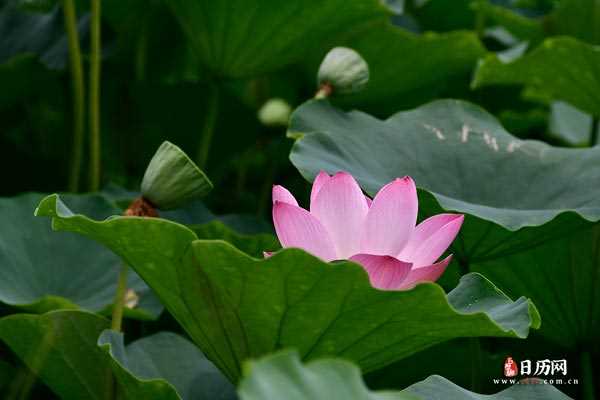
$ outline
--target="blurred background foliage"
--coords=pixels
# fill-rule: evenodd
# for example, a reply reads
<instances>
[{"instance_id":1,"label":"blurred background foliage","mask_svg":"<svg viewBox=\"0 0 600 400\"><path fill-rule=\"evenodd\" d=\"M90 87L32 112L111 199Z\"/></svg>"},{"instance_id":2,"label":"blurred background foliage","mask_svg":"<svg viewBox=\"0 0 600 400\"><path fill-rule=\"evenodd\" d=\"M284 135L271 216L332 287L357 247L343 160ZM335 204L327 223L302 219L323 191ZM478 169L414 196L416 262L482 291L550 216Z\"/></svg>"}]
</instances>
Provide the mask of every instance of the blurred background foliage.
<instances>
[{"instance_id":1,"label":"blurred background foliage","mask_svg":"<svg viewBox=\"0 0 600 400\"><path fill-rule=\"evenodd\" d=\"M371 79L365 91L331 100L343 109L360 109L382 118L442 97L472 101L497 116L508 131L522 138L539 139L557 146L579 147L596 145L600 104L600 52L594 45L600 44L600 6L596 0L312 0L284 2L264 0L249 7L247 1L153 0L102 0L100 108L101 150L101 187L116 200L127 198L127 190L137 190L146 165L160 143L166 139L180 146L202 166L216 186L204 204L173 216L197 224L215 220L244 233L269 232L271 185L282 182L306 204L309 191L307 183L287 159L293 142L285 136L286 126L265 126L257 117L259 110L270 98L283 98L293 109L312 97L317 89L314 76L325 53L335 45L355 48L369 62ZM70 0L1 0L0 5L0 167L4 172L0 195L6 197L28 192L69 192L69 178L73 163L74 102L64 6ZM412 370L400 380L393 369L369 375L369 383L376 387L402 387L437 372L461 385L486 392L498 391L494 386L474 382L472 374L454 364L466 348L475 357L492 360L486 376L500 373L501 359L507 354L563 358L565 354L538 338L524 342L491 340L474 349L465 339L444 344L401 362L398 369L410 364ZM73 1L82 59L86 104L89 92L90 34L90 2L81 0ZM163 313L157 321L126 321L126 329L139 337L161 330L182 331L168 314ZM90 189L88 109L86 105L82 166L77 179L80 193ZM7 363L20 363L7 348L0 348L0 386ZM431 358L438 360L438 371L431 371ZM578 388L564 387L564 391L575 396ZM246 214L243 218L230 219L229 214ZM15 311L9 306L4 306L3 315ZM584 72L577 69L580 64L588 65ZM34 389L45 394L43 384Z\"/></svg>"},{"instance_id":2,"label":"blurred background foliage","mask_svg":"<svg viewBox=\"0 0 600 400\"><path fill-rule=\"evenodd\" d=\"M243 2L206 7L211 14L204 14L199 1L102 1L101 135L102 139L102 183L135 188L149 159L162 140L170 140L191 154L200 156L208 118L214 118L213 134L205 167L217 189L208 201L215 212L241 211L267 215L271 183L294 180L303 184L286 159L291 142L283 137L284 128L263 127L256 117L260 107L270 98L279 97L295 107L314 94L316 70L325 52L334 45L346 45L359 51L370 64L371 80L365 92L334 100L342 108L357 108L382 117L442 97L470 99L498 116L509 131L522 137L543 139L558 145L587 145L592 118L532 87L516 83L472 88L472 77L479 61L489 52L511 57L532 50L547 36L570 35L585 43L596 44L593 1L474 1L469 0L387 1L387 9L373 2L357 2L356 10L344 5L344 12L334 12L336 5L320 6L318 2L309 2L300 9L291 6L268 13L258 10L265 22L254 19L247 38L244 26L253 16L242 12ZM4 0L0 13L0 99L2 166L7 172L1 195L13 195L21 192L67 190L72 147L73 124L67 39L61 5L52 0ZM89 59L89 6L87 1L75 2L85 76ZM80 188L86 189L87 163L83 163ZM236 19L218 23L230 14Z\"/></svg>"}]
</instances>

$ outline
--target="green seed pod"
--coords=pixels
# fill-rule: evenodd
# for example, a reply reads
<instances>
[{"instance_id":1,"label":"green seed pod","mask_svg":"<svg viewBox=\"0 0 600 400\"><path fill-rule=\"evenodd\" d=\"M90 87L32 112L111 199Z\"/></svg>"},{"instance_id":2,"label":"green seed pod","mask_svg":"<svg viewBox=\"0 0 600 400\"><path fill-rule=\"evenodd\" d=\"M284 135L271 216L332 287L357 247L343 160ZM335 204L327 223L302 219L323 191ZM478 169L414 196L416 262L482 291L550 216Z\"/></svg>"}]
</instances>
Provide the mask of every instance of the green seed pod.
<instances>
[{"instance_id":1,"label":"green seed pod","mask_svg":"<svg viewBox=\"0 0 600 400\"><path fill-rule=\"evenodd\" d=\"M369 69L368 65L361 55L352 49L343 47L336 47L329 51L321 63L318 73L318 87L330 86L329 90L336 94L346 94L358 92L364 88L368 82L369 78Z\"/></svg>"},{"instance_id":2,"label":"green seed pod","mask_svg":"<svg viewBox=\"0 0 600 400\"><path fill-rule=\"evenodd\" d=\"M142 196L159 209L166 210L180 207L189 201L202 196L209 192L213 186L209 179L179 147L165 140L160 146L147 167L141 186Z\"/></svg>"},{"instance_id":3,"label":"green seed pod","mask_svg":"<svg viewBox=\"0 0 600 400\"><path fill-rule=\"evenodd\" d=\"M285 100L278 98L274 98L268 100L260 109L258 113L258 118L263 125L276 127L279 126L287 126L291 112L292 111L290 106Z\"/></svg>"}]
</instances>

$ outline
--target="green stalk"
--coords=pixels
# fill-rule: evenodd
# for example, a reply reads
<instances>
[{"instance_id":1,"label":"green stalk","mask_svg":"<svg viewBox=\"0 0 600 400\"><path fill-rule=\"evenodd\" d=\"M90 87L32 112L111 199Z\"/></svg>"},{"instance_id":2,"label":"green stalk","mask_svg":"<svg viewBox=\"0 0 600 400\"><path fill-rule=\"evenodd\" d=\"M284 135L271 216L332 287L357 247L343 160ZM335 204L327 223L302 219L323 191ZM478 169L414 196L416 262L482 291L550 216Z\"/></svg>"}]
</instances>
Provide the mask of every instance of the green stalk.
<instances>
[{"instance_id":1,"label":"green stalk","mask_svg":"<svg viewBox=\"0 0 600 400\"><path fill-rule=\"evenodd\" d=\"M331 95L333 91L333 87L328 83L325 83L321 84L314 97L314 99L318 100L327 98Z\"/></svg>"},{"instance_id":2,"label":"green stalk","mask_svg":"<svg viewBox=\"0 0 600 400\"><path fill-rule=\"evenodd\" d=\"M209 93L208 102L200 143L197 153L197 164L201 169L205 169L207 163L217 118L219 105L219 87L214 83L210 88Z\"/></svg>"},{"instance_id":3,"label":"green stalk","mask_svg":"<svg viewBox=\"0 0 600 400\"><path fill-rule=\"evenodd\" d=\"M581 353L580 358L581 371L582 397L583 400L592 400L596 399L595 395L594 380L593 368L592 363L592 358L590 352L585 351Z\"/></svg>"},{"instance_id":4,"label":"green stalk","mask_svg":"<svg viewBox=\"0 0 600 400\"><path fill-rule=\"evenodd\" d=\"M100 83L101 61L101 31L100 27L101 13L101 0L91 0L91 17L90 28L91 40L89 97L89 113L90 135L90 191L98 191L100 187L101 165L101 151L100 128Z\"/></svg>"},{"instance_id":5,"label":"green stalk","mask_svg":"<svg viewBox=\"0 0 600 400\"><path fill-rule=\"evenodd\" d=\"M146 76L146 64L148 43L147 36L148 38L147 32L148 18L147 16L140 19L141 27L139 31L139 35L137 39L137 44L135 54L135 73L136 81L141 82L145 80Z\"/></svg>"},{"instance_id":6,"label":"green stalk","mask_svg":"<svg viewBox=\"0 0 600 400\"><path fill-rule=\"evenodd\" d=\"M73 103L73 138L70 167L70 171L68 189L72 192L78 191L83 151L84 111L84 89L83 72L80 47L77 26L77 21L74 0L63 0L63 8L65 28L68 39L70 68Z\"/></svg>"},{"instance_id":7,"label":"green stalk","mask_svg":"<svg viewBox=\"0 0 600 400\"><path fill-rule=\"evenodd\" d=\"M118 332L121 331L123 315L123 311L125 303L126 294L127 286L127 282L128 266L125 264L123 264L119 273L116 292L114 302L112 314L111 325L111 329Z\"/></svg>"}]
</instances>

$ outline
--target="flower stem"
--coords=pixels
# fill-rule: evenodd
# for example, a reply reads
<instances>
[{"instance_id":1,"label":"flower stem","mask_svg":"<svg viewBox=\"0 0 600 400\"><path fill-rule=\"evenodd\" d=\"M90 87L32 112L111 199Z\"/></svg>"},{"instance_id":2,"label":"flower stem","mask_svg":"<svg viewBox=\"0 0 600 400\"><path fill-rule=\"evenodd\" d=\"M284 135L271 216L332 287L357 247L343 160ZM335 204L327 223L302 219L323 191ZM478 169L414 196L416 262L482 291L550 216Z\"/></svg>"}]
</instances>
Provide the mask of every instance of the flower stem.
<instances>
[{"instance_id":1,"label":"flower stem","mask_svg":"<svg viewBox=\"0 0 600 400\"><path fill-rule=\"evenodd\" d=\"M89 108L90 140L90 191L96 191L100 189L101 161L100 119L100 83L101 61L101 31L100 27L101 13L101 0L91 0L91 21L90 25L91 49L90 59Z\"/></svg>"},{"instance_id":2,"label":"flower stem","mask_svg":"<svg viewBox=\"0 0 600 400\"><path fill-rule=\"evenodd\" d=\"M125 304L127 289L127 282L128 268L127 264L123 261L118 277L117 285L112 313L111 324L111 329L118 332L121 331L123 315ZM123 215L127 216L148 217L157 217L158 215L157 211L151 203L143 197L139 197L131 202L128 208L124 211Z\"/></svg>"},{"instance_id":3,"label":"flower stem","mask_svg":"<svg viewBox=\"0 0 600 400\"><path fill-rule=\"evenodd\" d=\"M68 39L70 67L73 108L73 138L70 167L70 171L68 187L69 191L74 192L78 191L81 171L81 165L83 153L84 110L84 82L78 31L77 28L77 21L74 0L63 0L63 8L65 28Z\"/></svg>"},{"instance_id":4,"label":"flower stem","mask_svg":"<svg viewBox=\"0 0 600 400\"><path fill-rule=\"evenodd\" d=\"M147 25L148 27L148 16L143 16L140 22L141 26L138 36L135 53L135 75L136 81L141 82L145 81L146 75L146 67L148 44Z\"/></svg>"},{"instance_id":5,"label":"flower stem","mask_svg":"<svg viewBox=\"0 0 600 400\"><path fill-rule=\"evenodd\" d=\"M314 99L323 99L327 98L331 95L333 91L333 87L328 83L323 83L319 88L314 97Z\"/></svg>"},{"instance_id":6,"label":"flower stem","mask_svg":"<svg viewBox=\"0 0 600 400\"><path fill-rule=\"evenodd\" d=\"M585 351L580 354L581 375L582 391L582 400L591 400L596 399L595 395L594 380L593 370L592 359L590 352Z\"/></svg>"},{"instance_id":7,"label":"flower stem","mask_svg":"<svg viewBox=\"0 0 600 400\"><path fill-rule=\"evenodd\" d=\"M200 168L204 169L208 160L209 153L214 132L219 109L219 89L216 84L212 84L208 92L209 92L208 102L200 143L197 153L197 163Z\"/></svg>"},{"instance_id":8,"label":"flower stem","mask_svg":"<svg viewBox=\"0 0 600 400\"><path fill-rule=\"evenodd\" d=\"M126 292L127 286L127 281L128 267L124 262L120 270L118 278L117 287L112 314L111 325L111 329L118 332L121 331L123 315L123 311L125 303Z\"/></svg>"}]
</instances>

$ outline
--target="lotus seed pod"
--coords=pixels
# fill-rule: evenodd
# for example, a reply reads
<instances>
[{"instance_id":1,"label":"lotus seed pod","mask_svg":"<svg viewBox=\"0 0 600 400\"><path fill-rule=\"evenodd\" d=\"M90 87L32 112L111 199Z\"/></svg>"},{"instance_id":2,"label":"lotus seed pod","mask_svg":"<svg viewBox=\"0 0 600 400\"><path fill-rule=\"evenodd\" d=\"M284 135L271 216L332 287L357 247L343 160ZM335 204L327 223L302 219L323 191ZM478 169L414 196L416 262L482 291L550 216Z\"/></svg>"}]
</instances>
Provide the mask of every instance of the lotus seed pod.
<instances>
[{"instance_id":1,"label":"lotus seed pod","mask_svg":"<svg viewBox=\"0 0 600 400\"><path fill-rule=\"evenodd\" d=\"M274 98L268 100L260 109L258 113L258 118L263 125L276 127L277 126L287 126L291 112L292 111L290 106L285 100L278 98Z\"/></svg>"},{"instance_id":2,"label":"lotus seed pod","mask_svg":"<svg viewBox=\"0 0 600 400\"><path fill-rule=\"evenodd\" d=\"M141 186L142 196L159 209L166 210L177 208L194 199L202 196L209 192L213 186L209 179L179 147L165 140L158 149L146 169Z\"/></svg>"},{"instance_id":3,"label":"lotus seed pod","mask_svg":"<svg viewBox=\"0 0 600 400\"><path fill-rule=\"evenodd\" d=\"M338 94L346 94L358 92L364 88L368 82L369 78L369 69L368 65L361 55L352 49L343 47L336 47L328 52L321 64L318 73L318 85L321 89L325 86L330 86L329 91Z\"/></svg>"}]
</instances>

